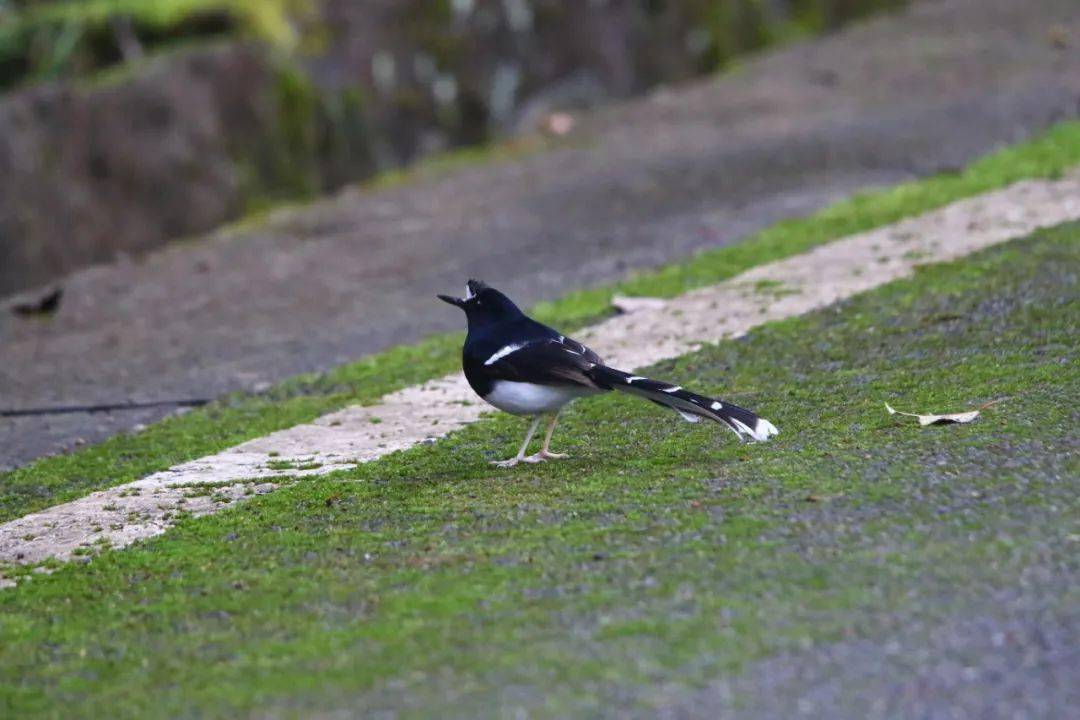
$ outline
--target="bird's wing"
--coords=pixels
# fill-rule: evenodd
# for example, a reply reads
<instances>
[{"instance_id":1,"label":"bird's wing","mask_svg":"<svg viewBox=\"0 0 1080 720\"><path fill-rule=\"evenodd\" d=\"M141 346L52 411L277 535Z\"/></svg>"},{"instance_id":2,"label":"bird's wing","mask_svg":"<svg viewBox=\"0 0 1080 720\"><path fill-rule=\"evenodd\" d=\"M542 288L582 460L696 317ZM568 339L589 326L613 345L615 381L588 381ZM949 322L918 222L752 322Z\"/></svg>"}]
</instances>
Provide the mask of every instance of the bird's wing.
<instances>
[{"instance_id":1,"label":"bird's wing","mask_svg":"<svg viewBox=\"0 0 1080 720\"><path fill-rule=\"evenodd\" d=\"M557 342L563 346L565 350L571 353L579 355L589 362L595 364L603 364L603 361L599 355L583 344L571 338L559 335Z\"/></svg>"},{"instance_id":2,"label":"bird's wing","mask_svg":"<svg viewBox=\"0 0 1080 720\"><path fill-rule=\"evenodd\" d=\"M505 346L489 356L483 363L491 379L554 385L575 385L599 389L598 385L585 374L601 361L595 353L576 341L560 336L556 338L543 338Z\"/></svg>"}]
</instances>

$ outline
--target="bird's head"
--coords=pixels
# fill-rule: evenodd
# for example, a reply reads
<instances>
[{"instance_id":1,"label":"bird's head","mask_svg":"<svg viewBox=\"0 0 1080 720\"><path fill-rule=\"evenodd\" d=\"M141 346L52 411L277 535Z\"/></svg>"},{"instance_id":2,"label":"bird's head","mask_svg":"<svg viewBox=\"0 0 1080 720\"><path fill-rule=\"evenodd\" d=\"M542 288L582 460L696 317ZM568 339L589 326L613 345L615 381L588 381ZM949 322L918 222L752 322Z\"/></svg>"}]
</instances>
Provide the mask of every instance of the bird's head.
<instances>
[{"instance_id":1,"label":"bird's head","mask_svg":"<svg viewBox=\"0 0 1080 720\"><path fill-rule=\"evenodd\" d=\"M464 310L470 327L477 327L483 325L516 318L522 315L521 310L504 294L480 281L471 279L466 283L465 297L459 298L446 295L438 295L439 299Z\"/></svg>"}]
</instances>

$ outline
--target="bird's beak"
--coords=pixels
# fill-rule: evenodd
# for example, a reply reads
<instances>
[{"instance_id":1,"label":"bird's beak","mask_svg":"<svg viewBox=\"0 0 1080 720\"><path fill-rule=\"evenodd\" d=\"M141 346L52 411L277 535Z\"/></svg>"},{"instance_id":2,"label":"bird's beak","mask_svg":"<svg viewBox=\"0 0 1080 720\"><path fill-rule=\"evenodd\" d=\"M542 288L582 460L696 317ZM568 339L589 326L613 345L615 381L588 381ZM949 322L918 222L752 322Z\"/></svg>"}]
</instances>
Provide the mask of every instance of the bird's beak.
<instances>
[{"instance_id":1,"label":"bird's beak","mask_svg":"<svg viewBox=\"0 0 1080 720\"><path fill-rule=\"evenodd\" d=\"M449 304L462 308L464 307L465 300L458 298L446 295L440 294L436 296L441 300Z\"/></svg>"}]
</instances>

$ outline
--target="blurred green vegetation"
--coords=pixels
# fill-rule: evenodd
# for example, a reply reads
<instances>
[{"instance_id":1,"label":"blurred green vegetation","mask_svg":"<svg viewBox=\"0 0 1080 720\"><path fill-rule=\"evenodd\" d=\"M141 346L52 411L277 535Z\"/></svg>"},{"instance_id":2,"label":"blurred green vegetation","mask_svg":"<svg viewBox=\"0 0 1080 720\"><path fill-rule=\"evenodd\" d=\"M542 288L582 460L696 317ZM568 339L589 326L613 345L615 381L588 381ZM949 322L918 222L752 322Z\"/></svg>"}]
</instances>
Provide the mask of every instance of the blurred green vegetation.
<instances>
[{"instance_id":1,"label":"blurred green vegetation","mask_svg":"<svg viewBox=\"0 0 1080 720\"><path fill-rule=\"evenodd\" d=\"M684 5L682 12L687 12L695 23L700 23L707 32L707 44L701 68L702 72L712 72L723 68L741 55L763 49L775 44L834 30L849 22L879 11L899 8L909 0L783 0L779 4L770 0L694 0ZM645 3L653 15L671 12L671 7L681 4L655 0Z\"/></svg>"},{"instance_id":2,"label":"blurred green vegetation","mask_svg":"<svg viewBox=\"0 0 1080 720\"><path fill-rule=\"evenodd\" d=\"M296 49L305 37L319 38L318 0L0 0L0 89L36 81L87 75L160 48L198 38L226 37L253 39L289 50ZM789 39L829 30L870 13L903 5L908 0L784 0L779 4L765 0L691 0L687 2L641 0L646 16L660 20L680 15L702 28L701 41L705 43L701 71L720 69L738 55ZM413 14L429 49L438 56L454 44L448 31L452 14L449 0L429 0L429 12Z\"/></svg>"},{"instance_id":3,"label":"blurred green vegetation","mask_svg":"<svg viewBox=\"0 0 1080 720\"><path fill-rule=\"evenodd\" d=\"M308 16L313 7L311 0L0 0L0 88L33 81L85 75L164 46L189 39L222 36L256 39L285 48L294 48L298 41L298 22Z\"/></svg>"}]
</instances>

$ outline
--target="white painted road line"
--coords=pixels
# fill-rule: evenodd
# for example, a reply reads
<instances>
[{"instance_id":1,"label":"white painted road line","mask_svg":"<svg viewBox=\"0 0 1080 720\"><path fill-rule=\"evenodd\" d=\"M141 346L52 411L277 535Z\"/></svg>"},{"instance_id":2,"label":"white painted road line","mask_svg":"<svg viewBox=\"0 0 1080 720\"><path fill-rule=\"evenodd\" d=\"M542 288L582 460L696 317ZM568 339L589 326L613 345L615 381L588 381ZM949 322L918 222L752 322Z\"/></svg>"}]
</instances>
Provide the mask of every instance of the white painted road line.
<instances>
[{"instance_id":1,"label":"white painted road line","mask_svg":"<svg viewBox=\"0 0 1080 720\"><path fill-rule=\"evenodd\" d=\"M629 371L690 352L701 344L736 337L764 323L805 313L911 274L917 264L946 261L1080 217L1080 174L1073 173L1058 181L1029 181L953 204L921 216L824 245L800 255L758 267L728 281L660 303L642 303L636 311L607 320L579 334L579 338L597 350L609 364ZM271 491L282 477L326 474L447 434L477 419L489 409L470 390L462 375L455 374L385 396L377 405L351 407L192 462L0 525L0 563L38 563L49 558L69 559L82 548L101 542L117 548L167 531L176 513L209 514L254 493ZM213 494L193 493L192 485L209 483L217 486ZM281 470L283 462L296 467Z\"/></svg>"}]
</instances>

